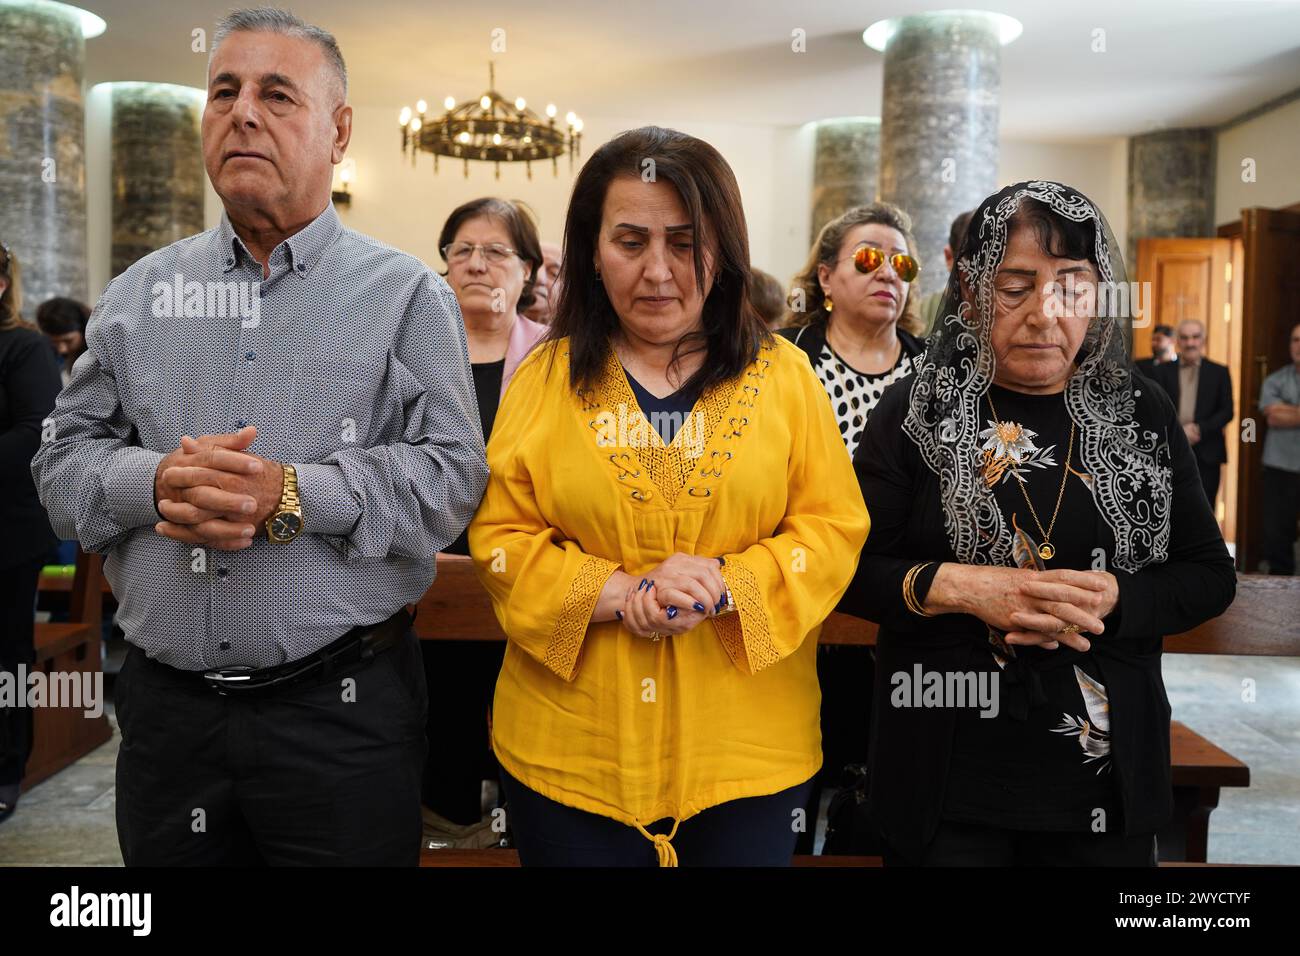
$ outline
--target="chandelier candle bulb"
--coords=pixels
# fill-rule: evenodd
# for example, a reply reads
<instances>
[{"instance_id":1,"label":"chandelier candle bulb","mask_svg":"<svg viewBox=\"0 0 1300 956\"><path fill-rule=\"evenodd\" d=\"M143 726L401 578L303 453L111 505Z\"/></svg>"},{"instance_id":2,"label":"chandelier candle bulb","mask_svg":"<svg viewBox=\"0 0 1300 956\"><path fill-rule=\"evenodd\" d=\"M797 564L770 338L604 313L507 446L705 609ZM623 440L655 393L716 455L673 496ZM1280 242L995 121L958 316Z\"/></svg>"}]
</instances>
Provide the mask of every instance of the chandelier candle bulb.
<instances>
[{"instance_id":1,"label":"chandelier candle bulb","mask_svg":"<svg viewBox=\"0 0 1300 956\"><path fill-rule=\"evenodd\" d=\"M444 106L446 110L451 110L455 108L456 102L453 96L447 96L444 100Z\"/></svg>"},{"instance_id":2,"label":"chandelier candle bulb","mask_svg":"<svg viewBox=\"0 0 1300 956\"><path fill-rule=\"evenodd\" d=\"M427 112L427 102L421 98L416 105L416 113L422 116Z\"/></svg>"}]
</instances>

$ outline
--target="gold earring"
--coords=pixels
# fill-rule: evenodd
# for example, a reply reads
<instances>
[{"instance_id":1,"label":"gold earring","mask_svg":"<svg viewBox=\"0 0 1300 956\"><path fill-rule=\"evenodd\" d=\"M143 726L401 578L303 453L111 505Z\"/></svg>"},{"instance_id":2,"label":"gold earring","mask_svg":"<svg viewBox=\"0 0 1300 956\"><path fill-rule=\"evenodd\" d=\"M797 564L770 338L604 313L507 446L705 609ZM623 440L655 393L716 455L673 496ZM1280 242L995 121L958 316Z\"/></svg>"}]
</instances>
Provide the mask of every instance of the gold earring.
<instances>
[{"instance_id":1,"label":"gold earring","mask_svg":"<svg viewBox=\"0 0 1300 956\"><path fill-rule=\"evenodd\" d=\"M824 308L827 313L833 312L833 301L830 295L826 294L824 297Z\"/></svg>"}]
</instances>

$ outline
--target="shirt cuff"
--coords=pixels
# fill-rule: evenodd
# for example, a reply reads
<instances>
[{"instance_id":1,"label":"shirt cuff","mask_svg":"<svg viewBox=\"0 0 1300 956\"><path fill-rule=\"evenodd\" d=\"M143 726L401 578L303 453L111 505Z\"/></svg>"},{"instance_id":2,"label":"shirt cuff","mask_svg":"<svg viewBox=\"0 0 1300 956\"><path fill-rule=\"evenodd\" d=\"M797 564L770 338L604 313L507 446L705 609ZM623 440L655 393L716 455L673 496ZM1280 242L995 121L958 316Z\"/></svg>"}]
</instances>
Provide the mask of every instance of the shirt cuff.
<instances>
[{"instance_id":1,"label":"shirt cuff","mask_svg":"<svg viewBox=\"0 0 1300 956\"><path fill-rule=\"evenodd\" d=\"M349 488L341 468L335 464L310 463L294 465L298 478L298 489L303 514L304 532L340 536L350 535L361 517L361 509Z\"/></svg>"},{"instance_id":2,"label":"shirt cuff","mask_svg":"<svg viewBox=\"0 0 1300 956\"><path fill-rule=\"evenodd\" d=\"M154 524L163 519L156 508L154 494L157 469L165 454L137 447L123 448L114 454L101 476L106 508L120 527L128 529Z\"/></svg>"}]
</instances>

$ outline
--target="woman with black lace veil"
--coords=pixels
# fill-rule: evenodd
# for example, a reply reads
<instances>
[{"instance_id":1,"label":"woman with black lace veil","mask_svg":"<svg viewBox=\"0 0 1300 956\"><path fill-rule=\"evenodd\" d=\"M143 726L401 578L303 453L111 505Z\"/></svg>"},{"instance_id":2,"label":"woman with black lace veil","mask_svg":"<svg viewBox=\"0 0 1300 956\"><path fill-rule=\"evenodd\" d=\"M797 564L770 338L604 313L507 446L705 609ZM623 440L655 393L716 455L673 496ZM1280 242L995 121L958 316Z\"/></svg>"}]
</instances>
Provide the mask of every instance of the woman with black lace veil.
<instances>
[{"instance_id":1,"label":"woman with black lace veil","mask_svg":"<svg viewBox=\"0 0 1300 956\"><path fill-rule=\"evenodd\" d=\"M1223 613L1235 594L1235 570L1203 492L1190 449L1168 396L1131 367L1128 285L1114 237L1100 211L1078 191L1054 182L1022 182L984 200L967 230L919 373L882 396L855 456L855 468L873 521L856 576L839 609L880 623L869 795L872 813L890 849L885 862L930 865L1154 865L1154 834L1171 816L1169 705L1160 672L1162 639Z\"/></svg>"}]
</instances>

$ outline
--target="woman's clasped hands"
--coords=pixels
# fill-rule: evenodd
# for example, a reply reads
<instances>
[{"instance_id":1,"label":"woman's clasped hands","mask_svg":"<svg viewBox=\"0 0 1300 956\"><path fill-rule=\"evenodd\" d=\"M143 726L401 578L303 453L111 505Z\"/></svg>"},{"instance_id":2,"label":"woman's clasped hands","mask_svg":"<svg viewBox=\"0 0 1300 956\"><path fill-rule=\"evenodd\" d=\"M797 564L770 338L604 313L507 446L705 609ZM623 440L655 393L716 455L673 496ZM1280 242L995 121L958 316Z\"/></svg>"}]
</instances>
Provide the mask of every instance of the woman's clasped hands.
<instances>
[{"instance_id":1,"label":"woman's clasped hands","mask_svg":"<svg viewBox=\"0 0 1300 956\"><path fill-rule=\"evenodd\" d=\"M622 605L615 615L632 634L654 640L663 636L685 633L719 611L723 605L726 587L720 570L722 566L718 558L695 556L678 552L644 573L641 578L631 577L635 583L626 589Z\"/></svg>"}]
</instances>

